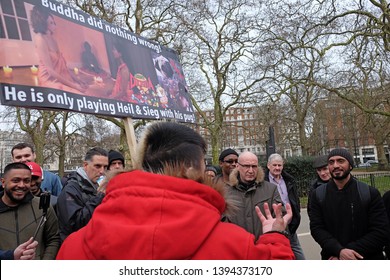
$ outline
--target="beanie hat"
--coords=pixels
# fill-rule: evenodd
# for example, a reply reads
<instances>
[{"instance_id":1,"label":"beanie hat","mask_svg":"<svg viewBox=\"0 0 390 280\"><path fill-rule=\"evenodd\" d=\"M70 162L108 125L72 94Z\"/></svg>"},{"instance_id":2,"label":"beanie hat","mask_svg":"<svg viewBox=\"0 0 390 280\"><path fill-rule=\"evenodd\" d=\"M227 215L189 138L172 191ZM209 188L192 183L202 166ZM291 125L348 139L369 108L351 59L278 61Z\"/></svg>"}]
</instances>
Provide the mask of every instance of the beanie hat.
<instances>
[{"instance_id":1,"label":"beanie hat","mask_svg":"<svg viewBox=\"0 0 390 280\"><path fill-rule=\"evenodd\" d=\"M327 159L329 160L331 157L336 156L340 156L346 159L349 163L351 167L354 167L354 160L351 154L346 149L342 148L335 148L337 149L333 149L328 155Z\"/></svg>"},{"instance_id":2,"label":"beanie hat","mask_svg":"<svg viewBox=\"0 0 390 280\"><path fill-rule=\"evenodd\" d=\"M314 159L313 165L313 169L314 167L315 169L323 167L328 165L328 156L326 155L321 155Z\"/></svg>"},{"instance_id":3,"label":"beanie hat","mask_svg":"<svg viewBox=\"0 0 390 280\"><path fill-rule=\"evenodd\" d=\"M111 164L114 160L121 160L121 161L123 165L124 166L125 166L124 157L120 152L114 150L110 150L108 156L109 159L108 170Z\"/></svg>"},{"instance_id":4,"label":"beanie hat","mask_svg":"<svg viewBox=\"0 0 390 280\"><path fill-rule=\"evenodd\" d=\"M211 171L215 173L215 175L217 175L217 171L215 167L210 165L206 166L205 172L206 171Z\"/></svg>"},{"instance_id":5,"label":"beanie hat","mask_svg":"<svg viewBox=\"0 0 390 280\"><path fill-rule=\"evenodd\" d=\"M230 148L227 149L221 152L220 156L219 157L219 161L223 161L225 157L231 154L233 154L237 156L239 156L237 152L234 150Z\"/></svg>"},{"instance_id":6,"label":"beanie hat","mask_svg":"<svg viewBox=\"0 0 390 280\"><path fill-rule=\"evenodd\" d=\"M31 174L32 176L36 176L42 178L42 170L41 168L37 163L33 162L26 162L26 164L31 170Z\"/></svg>"}]
</instances>

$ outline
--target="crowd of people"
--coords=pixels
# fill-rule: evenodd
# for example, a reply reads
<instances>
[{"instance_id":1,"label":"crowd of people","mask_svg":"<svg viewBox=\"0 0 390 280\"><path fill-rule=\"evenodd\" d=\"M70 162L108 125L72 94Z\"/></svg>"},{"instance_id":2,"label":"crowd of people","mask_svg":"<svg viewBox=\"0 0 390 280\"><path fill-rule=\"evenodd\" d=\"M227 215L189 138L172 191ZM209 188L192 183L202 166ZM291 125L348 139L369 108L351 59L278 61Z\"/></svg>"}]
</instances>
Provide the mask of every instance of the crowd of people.
<instances>
[{"instance_id":1,"label":"crowd of people","mask_svg":"<svg viewBox=\"0 0 390 280\"><path fill-rule=\"evenodd\" d=\"M2 187L0 205L0 259L98 259L219 259L267 259L304 260L305 256L297 234L301 219L300 212L301 207L295 184L295 179L284 170L285 159L279 154L271 154L264 169L260 166L256 155L247 151L240 153L230 148L221 152L218 166L205 166L206 142L199 134L187 126L171 122L156 122L148 126L138 145L138 158L126 169L125 158L120 152L97 147L89 149L85 155L83 165L60 180L58 176L41 168L35 161L36 157L33 146L26 143L20 143L14 146L11 151L13 162L6 166L1 179ZM325 260L384 259L389 257L390 217L389 192L382 197L378 190L359 181L351 175L354 159L346 149L336 148L327 155L315 158L312 170L319 176L310 188L308 207L311 234L321 248L321 258Z\"/></svg>"}]
</instances>

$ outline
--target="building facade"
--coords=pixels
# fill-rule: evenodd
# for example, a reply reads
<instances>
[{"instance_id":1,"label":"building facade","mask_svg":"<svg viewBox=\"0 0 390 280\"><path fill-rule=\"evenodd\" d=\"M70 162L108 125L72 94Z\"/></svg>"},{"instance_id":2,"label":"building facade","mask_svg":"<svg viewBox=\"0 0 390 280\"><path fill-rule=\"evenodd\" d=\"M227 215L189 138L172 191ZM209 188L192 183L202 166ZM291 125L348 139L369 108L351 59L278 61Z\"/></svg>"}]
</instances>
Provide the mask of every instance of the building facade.
<instances>
[{"instance_id":1,"label":"building facade","mask_svg":"<svg viewBox=\"0 0 390 280\"><path fill-rule=\"evenodd\" d=\"M289 157L303 155L299 146L298 131L296 127L281 121L271 124L263 118L264 109L257 107L241 108L231 107L225 114L220 142L221 151L227 148L235 149L239 153L249 151L257 155L261 161L267 160L267 150L270 144L270 127L272 127L274 132L274 151L279 153L286 158ZM208 154L206 158L211 159L211 148L210 133L208 129L204 127L203 119L197 114L198 123L196 128L200 134L204 137L208 145ZM208 120L214 120L214 112L210 110L204 112Z\"/></svg>"},{"instance_id":2,"label":"building facade","mask_svg":"<svg viewBox=\"0 0 390 280\"><path fill-rule=\"evenodd\" d=\"M373 160L378 161L381 156L385 156L389 163L389 157L388 140L386 135L390 134L390 119L388 118L373 120L374 116L370 116L362 112L350 103L338 98L330 98L316 103L315 113L315 117L313 125L313 132L311 136L312 140L312 148L313 154L325 154L334 148L339 147L348 149L354 157L356 164L363 163L369 160Z\"/></svg>"}]
</instances>

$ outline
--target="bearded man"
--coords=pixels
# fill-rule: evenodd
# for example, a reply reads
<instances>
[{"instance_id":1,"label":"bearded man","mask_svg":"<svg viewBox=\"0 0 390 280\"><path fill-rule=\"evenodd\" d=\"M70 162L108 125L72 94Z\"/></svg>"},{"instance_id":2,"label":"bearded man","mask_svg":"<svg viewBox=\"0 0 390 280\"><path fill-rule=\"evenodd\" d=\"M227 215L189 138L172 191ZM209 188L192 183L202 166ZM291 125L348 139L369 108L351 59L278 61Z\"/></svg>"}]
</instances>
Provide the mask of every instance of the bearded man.
<instances>
[{"instance_id":1,"label":"bearded man","mask_svg":"<svg viewBox=\"0 0 390 280\"><path fill-rule=\"evenodd\" d=\"M315 189L310 195L311 205L311 210L309 213L311 234L315 240L322 248L321 255L322 259L341 260L357 260L361 259L368 260L384 259L383 249L390 235L389 223L382 198L378 190L364 183L359 181L351 175L351 171L354 165L352 155L345 149L337 148L328 153L328 166L332 178L328 182Z\"/></svg>"}]
</instances>

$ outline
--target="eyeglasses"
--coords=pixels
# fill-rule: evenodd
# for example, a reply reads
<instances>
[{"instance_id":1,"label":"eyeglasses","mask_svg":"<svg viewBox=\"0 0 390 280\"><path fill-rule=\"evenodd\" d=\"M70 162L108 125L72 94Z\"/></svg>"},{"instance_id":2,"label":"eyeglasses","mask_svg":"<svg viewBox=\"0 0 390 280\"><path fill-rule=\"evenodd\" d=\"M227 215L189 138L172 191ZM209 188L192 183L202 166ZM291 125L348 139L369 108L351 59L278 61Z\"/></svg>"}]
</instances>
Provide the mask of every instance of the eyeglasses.
<instances>
[{"instance_id":1,"label":"eyeglasses","mask_svg":"<svg viewBox=\"0 0 390 280\"><path fill-rule=\"evenodd\" d=\"M251 169L249 168L256 169L258 168L258 165L251 165L241 164L237 162L237 163L245 169L249 169L247 170Z\"/></svg>"},{"instance_id":2,"label":"eyeglasses","mask_svg":"<svg viewBox=\"0 0 390 280\"><path fill-rule=\"evenodd\" d=\"M237 163L238 163L238 160L234 160L233 159L229 160L224 160L223 162L230 164Z\"/></svg>"}]
</instances>

